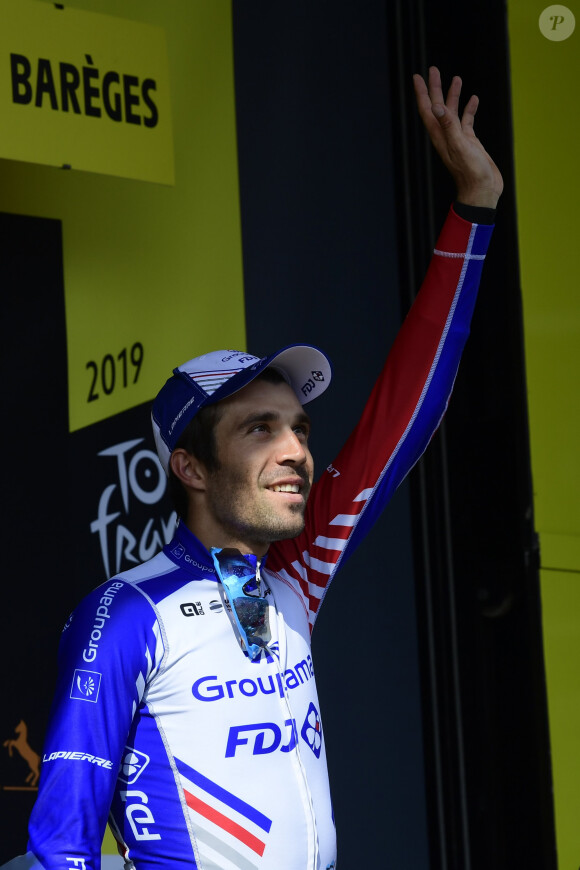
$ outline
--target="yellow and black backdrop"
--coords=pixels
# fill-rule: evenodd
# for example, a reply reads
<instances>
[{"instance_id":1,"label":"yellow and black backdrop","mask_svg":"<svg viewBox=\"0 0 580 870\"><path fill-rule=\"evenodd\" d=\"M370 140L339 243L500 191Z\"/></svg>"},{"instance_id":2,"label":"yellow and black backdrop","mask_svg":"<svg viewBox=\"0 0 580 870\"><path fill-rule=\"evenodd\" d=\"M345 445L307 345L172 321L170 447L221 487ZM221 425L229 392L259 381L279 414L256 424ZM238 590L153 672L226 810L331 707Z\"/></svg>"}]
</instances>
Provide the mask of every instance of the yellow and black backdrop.
<instances>
[{"instance_id":1,"label":"yellow and black backdrop","mask_svg":"<svg viewBox=\"0 0 580 870\"><path fill-rule=\"evenodd\" d=\"M527 191L550 188L551 169L539 175L526 164L525 136L548 151L520 110L537 51L546 65L572 55L574 32L557 56L537 26L542 10L490 2L400 0L276 3L264 0L75 0L71 7L42 0L2 0L0 97L7 128L0 146L1 249L4 506L2 523L4 700L0 716L0 862L23 850L54 678L59 631L79 598L108 575L150 556L171 534L173 518L149 431L149 402L176 364L215 347L248 348L259 354L298 339L324 346L335 364L335 386L314 408L313 450L320 470L330 462L356 418L419 282L452 192L414 117L411 74L436 61L447 78L458 71L482 99L477 129L501 166L507 185L472 333L448 417L425 457L327 597L314 640L342 865L460 870L556 867L555 826L562 869L579 865L564 760L574 750L566 723L578 694L572 673L562 678L561 660L571 660L579 617L565 602L574 600L573 530L562 531L567 549L540 583L538 529L558 545L557 492L543 501L537 529L530 452L530 419L535 479L549 478L550 425L541 426L543 399L537 388L545 347L524 341L542 318L525 319L543 290L520 286L520 262L542 251L527 223L518 237L512 125L515 121L518 206L528 215ZM541 594L549 605L548 694L546 690ZM104 866L118 867L108 836L103 844ZM564 317L573 346L577 304ZM566 613L567 644L558 648L559 618Z\"/></svg>"}]
</instances>

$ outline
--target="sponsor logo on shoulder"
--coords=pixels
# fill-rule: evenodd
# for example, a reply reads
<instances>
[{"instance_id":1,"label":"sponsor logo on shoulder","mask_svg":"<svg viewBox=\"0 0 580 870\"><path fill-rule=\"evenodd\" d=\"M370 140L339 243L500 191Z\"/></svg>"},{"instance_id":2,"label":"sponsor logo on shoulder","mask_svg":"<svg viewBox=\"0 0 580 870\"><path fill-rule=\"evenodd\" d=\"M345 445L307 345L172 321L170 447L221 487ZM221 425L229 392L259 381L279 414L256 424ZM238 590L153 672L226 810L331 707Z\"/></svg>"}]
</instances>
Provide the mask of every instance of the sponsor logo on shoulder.
<instances>
[{"instance_id":1,"label":"sponsor logo on shoulder","mask_svg":"<svg viewBox=\"0 0 580 870\"><path fill-rule=\"evenodd\" d=\"M139 777L150 762L149 756L131 747L127 746L125 748L118 779L128 785L132 785Z\"/></svg>"},{"instance_id":2,"label":"sponsor logo on shoulder","mask_svg":"<svg viewBox=\"0 0 580 870\"><path fill-rule=\"evenodd\" d=\"M84 761L109 770L113 768L112 761L92 754L78 751L57 751L49 753L45 753L43 757L43 763L59 760L80 761Z\"/></svg>"},{"instance_id":3,"label":"sponsor logo on shoulder","mask_svg":"<svg viewBox=\"0 0 580 870\"><path fill-rule=\"evenodd\" d=\"M92 671L77 669L74 672L70 695L70 699L82 700L97 703L101 684L102 674Z\"/></svg>"},{"instance_id":4,"label":"sponsor logo on shoulder","mask_svg":"<svg viewBox=\"0 0 580 870\"><path fill-rule=\"evenodd\" d=\"M99 601L99 605L96 611L95 618L88 645L83 651L83 659L87 662L92 662L96 659L101 638L106 625L106 621L112 617L109 609L114 602L114 596L124 587L124 583L119 581L113 581L104 592Z\"/></svg>"}]
</instances>

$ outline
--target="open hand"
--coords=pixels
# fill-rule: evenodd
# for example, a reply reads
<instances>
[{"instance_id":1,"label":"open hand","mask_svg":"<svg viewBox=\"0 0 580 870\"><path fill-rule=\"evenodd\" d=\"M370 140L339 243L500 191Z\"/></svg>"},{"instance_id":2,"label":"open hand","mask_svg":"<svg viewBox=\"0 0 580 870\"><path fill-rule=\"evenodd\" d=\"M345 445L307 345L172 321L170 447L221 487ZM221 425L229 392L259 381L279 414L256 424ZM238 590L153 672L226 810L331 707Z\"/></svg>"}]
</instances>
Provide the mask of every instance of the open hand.
<instances>
[{"instance_id":1,"label":"open hand","mask_svg":"<svg viewBox=\"0 0 580 870\"><path fill-rule=\"evenodd\" d=\"M413 80L419 114L434 146L455 181L457 192L457 200L465 204L495 208L503 189L503 179L497 167L475 134L474 129L474 119L479 103L478 96L471 96L460 119L458 111L462 82L458 76L453 78L445 101L443 97L440 73L436 67L429 67L428 86L421 75L415 73Z\"/></svg>"}]
</instances>

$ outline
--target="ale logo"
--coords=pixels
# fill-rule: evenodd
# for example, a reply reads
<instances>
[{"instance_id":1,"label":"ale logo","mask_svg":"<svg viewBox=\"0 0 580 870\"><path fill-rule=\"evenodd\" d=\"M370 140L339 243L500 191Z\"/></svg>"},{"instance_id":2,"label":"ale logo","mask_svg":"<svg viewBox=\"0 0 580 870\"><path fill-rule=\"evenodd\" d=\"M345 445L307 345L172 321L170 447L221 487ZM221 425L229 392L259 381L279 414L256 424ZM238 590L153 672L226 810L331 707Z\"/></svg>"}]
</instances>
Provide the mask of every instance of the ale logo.
<instances>
[{"instance_id":1,"label":"ale logo","mask_svg":"<svg viewBox=\"0 0 580 870\"><path fill-rule=\"evenodd\" d=\"M70 695L70 699L89 701L96 703L98 700L102 675L100 673L81 669L75 669Z\"/></svg>"}]
</instances>

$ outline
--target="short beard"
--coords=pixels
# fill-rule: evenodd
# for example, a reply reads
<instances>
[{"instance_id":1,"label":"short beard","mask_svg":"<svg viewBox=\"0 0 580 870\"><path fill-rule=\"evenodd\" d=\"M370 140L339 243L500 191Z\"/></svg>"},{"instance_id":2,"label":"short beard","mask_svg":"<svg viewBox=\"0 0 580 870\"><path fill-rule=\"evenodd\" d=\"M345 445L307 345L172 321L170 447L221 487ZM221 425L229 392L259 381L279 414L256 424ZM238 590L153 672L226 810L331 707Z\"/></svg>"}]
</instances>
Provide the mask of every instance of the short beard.
<instances>
[{"instance_id":1,"label":"short beard","mask_svg":"<svg viewBox=\"0 0 580 870\"><path fill-rule=\"evenodd\" d=\"M256 511L252 517L248 517L240 511L235 498L225 498L214 499L212 494L209 503L224 530L233 536L240 539L268 545L276 541L294 538L302 532L305 526L304 509L302 505L298 506L291 517L284 519L272 515L268 512Z\"/></svg>"},{"instance_id":2,"label":"short beard","mask_svg":"<svg viewBox=\"0 0 580 870\"><path fill-rule=\"evenodd\" d=\"M214 483L208 495L208 505L224 530L234 538L256 544L269 545L277 541L295 538L303 531L305 524L305 506L310 488L309 481L304 481L303 493L305 498L303 503L290 506L291 515L283 518L273 514L262 505L254 505L250 517L241 502L240 493L245 491L245 479L229 476L227 481L219 481L220 469L211 473Z\"/></svg>"}]
</instances>

